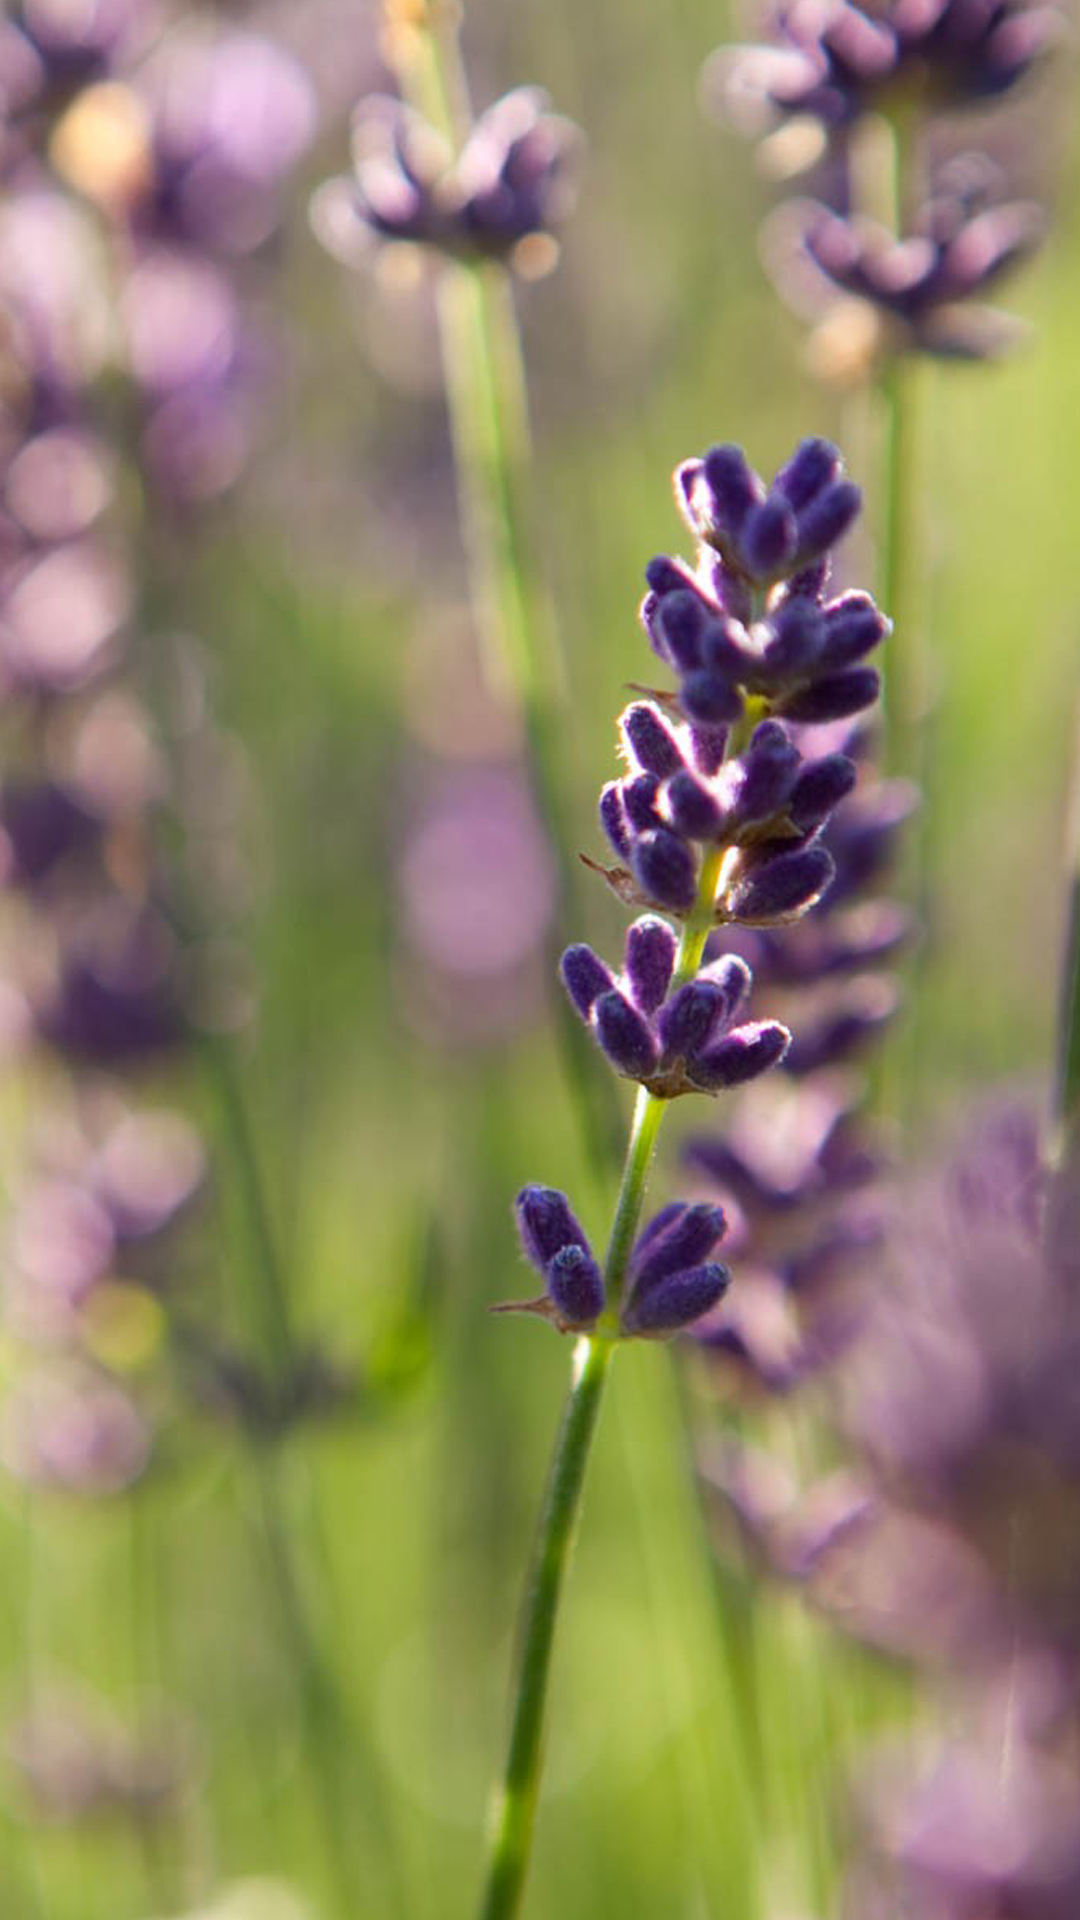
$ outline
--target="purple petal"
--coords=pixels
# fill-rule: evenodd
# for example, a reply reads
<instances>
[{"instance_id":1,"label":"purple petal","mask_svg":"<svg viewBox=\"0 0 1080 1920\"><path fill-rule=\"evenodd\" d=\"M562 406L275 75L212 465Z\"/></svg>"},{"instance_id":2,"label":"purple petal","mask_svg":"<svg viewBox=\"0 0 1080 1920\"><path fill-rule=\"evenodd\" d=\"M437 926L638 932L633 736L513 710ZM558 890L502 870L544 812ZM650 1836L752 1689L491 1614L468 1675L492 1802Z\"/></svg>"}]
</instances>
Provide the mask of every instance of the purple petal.
<instances>
[{"instance_id":1,"label":"purple petal","mask_svg":"<svg viewBox=\"0 0 1080 1920\"><path fill-rule=\"evenodd\" d=\"M635 1003L644 1014L651 1015L663 1002L669 987L677 951L676 937L667 923L653 916L643 916L633 923L627 933L625 955L625 974Z\"/></svg>"}]
</instances>

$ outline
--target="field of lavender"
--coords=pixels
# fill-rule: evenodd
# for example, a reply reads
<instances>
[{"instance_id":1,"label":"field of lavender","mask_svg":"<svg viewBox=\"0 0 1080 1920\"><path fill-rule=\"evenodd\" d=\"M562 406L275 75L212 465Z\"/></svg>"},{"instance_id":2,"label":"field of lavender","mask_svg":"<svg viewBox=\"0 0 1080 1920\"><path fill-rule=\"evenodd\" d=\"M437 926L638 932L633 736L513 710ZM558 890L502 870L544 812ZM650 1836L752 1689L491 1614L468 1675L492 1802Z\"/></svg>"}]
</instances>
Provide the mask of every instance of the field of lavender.
<instances>
[{"instance_id":1,"label":"field of lavender","mask_svg":"<svg viewBox=\"0 0 1080 1920\"><path fill-rule=\"evenodd\" d=\"M1079 214L1074 18L1064 0L802 0L510 8L464 0L8 0L0 24L0 1115L0 1553L0 1916L13 1920L1078 1920L1080 1899L1080 951L1077 905Z\"/></svg>"}]
</instances>

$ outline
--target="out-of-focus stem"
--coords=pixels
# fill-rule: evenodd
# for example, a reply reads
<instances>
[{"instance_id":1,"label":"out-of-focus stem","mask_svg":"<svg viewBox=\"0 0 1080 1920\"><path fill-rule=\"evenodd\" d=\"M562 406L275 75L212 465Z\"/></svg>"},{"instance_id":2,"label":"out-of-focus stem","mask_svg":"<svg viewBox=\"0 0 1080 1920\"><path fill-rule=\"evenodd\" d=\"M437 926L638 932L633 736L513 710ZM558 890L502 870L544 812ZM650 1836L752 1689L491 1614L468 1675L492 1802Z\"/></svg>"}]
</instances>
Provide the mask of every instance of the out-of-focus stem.
<instances>
[{"instance_id":1,"label":"out-of-focus stem","mask_svg":"<svg viewBox=\"0 0 1080 1920\"><path fill-rule=\"evenodd\" d=\"M566 685L553 609L533 551L528 507L532 454L526 379L510 274L502 263L446 260L439 264L437 297L442 364L471 597L488 684L520 717L528 742L535 796L554 845L568 845L558 738ZM405 98L458 150L469 133L472 118L459 44L460 8L450 0L385 0L384 47ZM567 1083L594 1170L606 1174L617 1152L617 1122L613 1104L584 1064L587 1051L579 1025L560 997L555 1016ZM576 876L572 869L562 875L560 914L551 939L552 961L580 922Z\"/></svg>"},{"instance_id":2,"label":"out-of-focus stem","mask_svg":"<svg viewBox=\"0 0 1080 1920\"><path fill-rule=\"evenodd\" d=\"M889 648L889 662L883 698L886 772L918 779L923 769L929 692L920 600L921 563L918 495L917 402L918 366L904 354L892 354L878 377L882 427L882 456L879 589L881 606L893 623L895 637Z\"/></svg>"},{"instance_id":3,"label":"out-of-focus stem","mask_svg":"<svg viewBox=\"0 0 1080 1920\"><path fill-rule=\"evenodd\" d=\"M1068 823L1066 878L1067 898L1065 937L1060 987L1055 1072L1047 1157L1057 1176L1048 1225L1061 1253L1067 1239L1074 1239L1077 1222L1073 1216L1076 1203L1068 1204L1068 1193L1076 1188L1080 1165L1080 724L1077 724ZM1072 1253L1072 1266L1080 1265L1080 1255Z\"/></svg>"},{"instance_id":4,"label":"out-of-focus stem","mask_svg":"<svg viewBox=\"0 0 1080 1920\"><path fill-rule=\"evenodd\" d=\"M294 1344L288 1286L280 1259L244 1090L229 1037L210 1035L203 1039L203 1053L219 1104L223 1136L233 1160L242 1195L248 1248L247 1268L254 1312L258 1318L267 1358L283 1374L292 1360Z\"/></svg>"}]
</instances>

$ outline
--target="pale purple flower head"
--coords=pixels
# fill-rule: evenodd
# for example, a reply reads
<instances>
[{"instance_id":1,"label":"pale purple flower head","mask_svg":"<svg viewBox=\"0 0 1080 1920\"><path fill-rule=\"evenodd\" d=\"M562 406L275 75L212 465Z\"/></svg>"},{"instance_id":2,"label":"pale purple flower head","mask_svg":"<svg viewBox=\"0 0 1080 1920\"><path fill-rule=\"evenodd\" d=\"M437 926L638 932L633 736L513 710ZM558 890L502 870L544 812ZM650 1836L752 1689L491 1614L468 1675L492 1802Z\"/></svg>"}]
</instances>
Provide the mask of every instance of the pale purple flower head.
<instances>
[{"instance_id":1,"label":"pale purple flower head","mask_svg":"<svg viewBox=\"0 0 1080 1920\"><path fill-rule=\"evenodd\" d=\"M358 105L353 120L353 177L326 182L312 205L316 228L330 249L351 260L363 253L364 237L408 241L467 258L510 258L523 240L552 233L568 210L580 137L573 125L550 112L547 96L539 89L523 86L502 97L478 118L458 157L422 117L391 96L373 96Z\"/></svg>"}]
</instances>

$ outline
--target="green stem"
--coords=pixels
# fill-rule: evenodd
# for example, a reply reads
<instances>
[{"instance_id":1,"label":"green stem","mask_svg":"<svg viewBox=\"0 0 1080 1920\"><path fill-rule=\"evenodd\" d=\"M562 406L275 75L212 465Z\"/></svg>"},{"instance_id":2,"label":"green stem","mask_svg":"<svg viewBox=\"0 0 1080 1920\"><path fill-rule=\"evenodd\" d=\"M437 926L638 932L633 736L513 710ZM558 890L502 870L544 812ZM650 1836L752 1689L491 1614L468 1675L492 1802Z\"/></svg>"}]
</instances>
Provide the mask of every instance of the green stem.
<instances>
[{"instance_id":1,"label":"green stem","mask_svg":"<svg viewBox=\"0 0 1080 1920\"><path fill-rule=\"evenodd\" d=\"M1078 728L1069 821L1067 885L1068 889L1067 919L1060 989L1055 1078L1045 1158L1051 1171L1044 1230L1051 1255L1074 1283L1080 1268L1080 1224L1078 1200L1080 1165L1080 732Z\"/></svg>"},{"instance_id":2,"label":"green stem","mask_svg":"<svg viewBox=\"0 0 1080 1920\"><path fill-rule=\"evenodd\" d=\"M551 1464L528 1587L509 1753L496 1817L488 1877L480 1911L483 1920L508 1920L518 1909L530 1853L540 1779L544 1716L556 1619L580 1504L586 1467L614 1346L605 1339L583 1339L576 1348L573 1378Z\"/></svg>"},{"instance_id":3,"label":"green stem","mask_svg":"<svg viewBox=\"0 0 1080 1920\"><path fill-rule=\"evenodd\" d=\"M294 1344L288 1289L278 1251L248 1109L231 1042L219 1036L205 1036L202 1047L218 1100L224 1137L232 1154L242 1195L249 1252L247 1263L255 1305L269 1359L283 1374L291 1362Z\"/></svg>"},{"instance_id":4,"label":"green stem","mask_svg":"<svg viewBox=\"0 0 1080 1920\"><path fill-rule=\"evenodd\" d=\"M1056 1072L1052 1118L1055 1137L1053 1153L1056 1160L1075 1164L1080 1157L1080 808L1074 804L1074 819L1068 878L1069 899L1059 1015Z\"/></svg>"},{"instance_id":5,"label":"green stem","mask_svg":"<svg viewBox=\"0 0 1080 1920\"><path fill-rule=\"evenodd\" d=\"M925 723L929 701L928 676L917 586L920 576L916 395L917 367L907 355L895 354L886 362L879 377L882 424L881 557L879 586L882 608L894 624L895 638L890 644L887 680L883 698L886 732L886 770L918 779L924 756Z\"/></svg>"},{"instance_id":6,"label":"green stem","mask_svg":"<svg viewBox=\"0 0 1080 1920\"><path fill-rule=\"evenodd\" d=\"M527 389L511 277L502 263L446 260L440 264L437 295L441 356L470 593L485 673L492 691L520 715L527 739L536 801L554 845L570 842L563 798L567 784L561 770L565 739L566 678L552 605L534 554L529 507L532 452ZM459 151L473 124L458 37L461 9L442 0L398 10L396 0L386 0L386 51L405 98ZM586 1065L588 1042L560 995L556 1011L557 1035L568 1085L589 1157L598 1174L610 1170L618 1125L614 1103ZM575 870L563 875L557 920L550 937L552 966L580 920Z\"/></svg>"},{"instance_id":7,"label":"green stem","mask_svg":"<svg viewBox=\"0 0 1080 1920\"><path fill-rule=\"evenodd\" d=\"M541 1773L544 1716L556 1619L601 1398L618 1331L618 1313L631 1251L638 1228L660 1126L670 1103L641 1087L637 1097L604 1265L606 1311L596 1337L583 1339L575 1351L574 1374L550 1469L525 1598L510 1745L497 1811L480 1920L509 1920L518 1910L529 1859ZM672 984L678 986L697 972L712 923L715 897L725 849L716 847L703 858L695 907L683 927Z\"/></svg>"}]
</instances>

